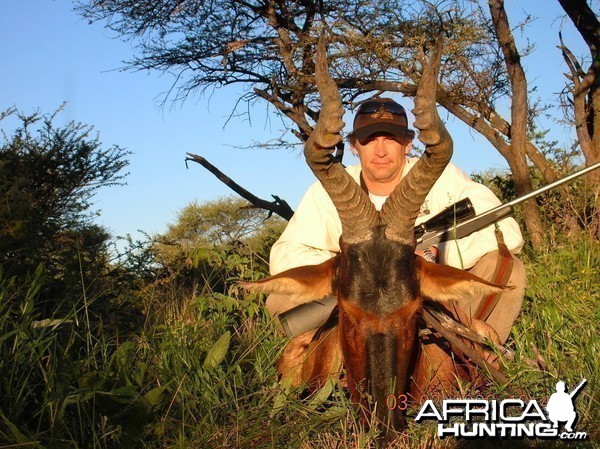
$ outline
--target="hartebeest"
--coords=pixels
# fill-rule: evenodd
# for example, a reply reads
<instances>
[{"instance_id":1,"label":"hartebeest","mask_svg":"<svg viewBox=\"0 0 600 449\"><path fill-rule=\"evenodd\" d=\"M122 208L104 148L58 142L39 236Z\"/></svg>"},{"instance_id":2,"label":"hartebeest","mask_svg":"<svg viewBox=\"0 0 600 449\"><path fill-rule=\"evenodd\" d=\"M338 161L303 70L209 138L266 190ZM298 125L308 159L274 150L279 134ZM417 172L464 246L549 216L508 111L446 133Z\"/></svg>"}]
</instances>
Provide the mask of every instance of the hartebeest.
<instances>
[{"instance_id":1,"label":"hartebeest","mask_svg":"<svg viewBox=\"0 0 600 449\"><path fill-rule=\"evenodd\" d=\"M339 319L335 316L320 331L302 335L293 340L279 365L284 374L291 368L288 362L301 354L305 358L297 374L301 379L318 386L335 368L335 356L340 351L352 400L368 408L376 404L376 418L397 430L404 427L404 417L399 410L388 410L385 399L391 394L399 395L407 391L417 332L417 320L425 298L446 301L465 295L498 292L506 287L489 283L466 272L446 266L430 263L415 255L414 224L425 197L448 163L452 154L452 140L436 111L436 87L441 55L441 39L436 45L419 84L415 100L415 127L420 130L419 138L426 146L424 154L391 194L378 213L367 196L339 163L333 161L333 150L341 141L343 108L337 86L328 71L325 44L322 38L318 45L316 63L316 78L322 106L318 121L306 144L304 153L308 164L334 203L342 224L341 253L323 264L295 268L257 282L242 284L247 288L257 291L293 295L299 303L317 299L333 294L337 295ZM302 351L309 344L319 350ZM416 383L426 382L423 376L417 376Z\"/></svg>"}]
</instances>

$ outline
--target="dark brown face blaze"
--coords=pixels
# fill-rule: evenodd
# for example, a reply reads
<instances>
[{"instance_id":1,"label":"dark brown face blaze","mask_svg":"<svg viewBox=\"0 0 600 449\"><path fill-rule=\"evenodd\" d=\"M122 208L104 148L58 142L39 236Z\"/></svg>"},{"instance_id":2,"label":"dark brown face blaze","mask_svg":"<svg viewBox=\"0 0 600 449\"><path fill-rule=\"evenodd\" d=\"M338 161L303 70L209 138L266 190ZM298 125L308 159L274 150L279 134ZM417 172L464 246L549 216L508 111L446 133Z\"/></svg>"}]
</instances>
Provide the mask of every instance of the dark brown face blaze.
<instances>
[{"instance_id":1,"label":"dark brown face blaze","mask_svg":"<svg viewBox=\"0 0 600 449\"><path fill-rule=\"evenodd\" d=\"M338 299L340 314L340 341L348 378L352 400L363 405L363 410L369 411L370 406L364 399L367 392L373 403L378 403L376 417L398 431L404 425L404 418L400 410L391 410L386 406L388 396L392 394L397 397L406 392L409 367L412 357L416 333L416 318L421 306L418 283L414 275L414 246L403 243L391 241L385 237L385 226L379 226L373 229L373 238L368 241L345 246L342 250Z\"/></svg>"},{"instance_id":2,"label":"dark brown face blaze","mask_svg":"<svg viewBox=\"0 0 600 449\"><path fill-rule=\"evenodd\" d=\"M317 85L322 101L322 109L316 126L305 146L305 155L308 164L327 192L336 207L342 223L338 300L340 320L340 341L350 390L354 401L368 406L368 401L363 400L363 394L368 393L376 404L377 418L397 431L404 426L404 418L398 410L388 413L385 400L389 394L399 395L406 392L408 369L416 336L416 319L421 306L418 283L415 272L414 240L413 231L415 221L425 197L448 163L452 153L452 141L437 113L435 96L441 55L442 41L438 39L429 62L424 69L415 100L415 127L420 130L419 138L426 146L425 153L390 195L380 212L376 211L366 195L340 164L334 163L332 153L341 138L343 108L337 87L328 72L325 43L321 38L317 49L316 72Z\"/></svg>"},{"instance_id":3,"label":"dark brown face blaze","mask_svg":"<svg viewBox=\"0 0 600 449\"><path fill-rule=\"evenodd\" d=\"M339 297L350 300L367 313L382 316L392 313L418 295L418 285L414 275L414 246L386 239L384 226L378 226L373 229L373 238L364 242L347 245L342 244L342 261L340 267Z\"/></svg>"}]
</instances>

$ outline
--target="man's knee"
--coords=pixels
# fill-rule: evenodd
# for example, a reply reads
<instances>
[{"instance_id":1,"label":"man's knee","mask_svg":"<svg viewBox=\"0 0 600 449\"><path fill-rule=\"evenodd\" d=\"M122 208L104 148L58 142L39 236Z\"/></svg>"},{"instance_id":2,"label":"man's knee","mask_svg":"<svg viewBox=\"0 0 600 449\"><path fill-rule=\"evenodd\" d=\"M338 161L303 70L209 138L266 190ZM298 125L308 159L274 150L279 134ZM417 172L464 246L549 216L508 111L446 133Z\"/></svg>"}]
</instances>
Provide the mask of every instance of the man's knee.
<instances>
[{"instance_id":1,"label":"man's knee","mask_svg":"<svg viewBox=\"0 0 600 449\"><path fill-rule=\"evenodd\" d=\"M280 294L269 294L266 300L265 305L270 315L273 317L293 308L297 306L298 304L292 301L289 296Z\"/></svg>"}]
</instances>

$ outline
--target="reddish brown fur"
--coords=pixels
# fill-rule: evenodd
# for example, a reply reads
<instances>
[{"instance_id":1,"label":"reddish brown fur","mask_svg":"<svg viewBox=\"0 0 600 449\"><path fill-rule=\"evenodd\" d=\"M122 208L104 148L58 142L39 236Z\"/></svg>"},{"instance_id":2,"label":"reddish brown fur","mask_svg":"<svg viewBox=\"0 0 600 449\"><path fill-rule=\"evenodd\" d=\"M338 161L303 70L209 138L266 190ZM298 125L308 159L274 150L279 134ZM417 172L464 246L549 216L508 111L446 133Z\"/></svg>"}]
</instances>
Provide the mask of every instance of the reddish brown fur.
<instances>
[{"instance_id":1,"label":"reddish brown fur","mask_svg":"<svg viewBox=\"0 0 600 449\"><path fill-rule=\"evenodd\" d=\"M337 268L338 268L340 256L338 255L318 265L310 265L293 268L255 282L241 282L240 285L247 289L259 292L289 295L291 299L299 303L318 300L326 296L331 295L335 288Z\"/></svg>"},{"instance_id":2,"label":"reddish brown fur","mask_svg":"<svg viewBox=\"0 0 600 449\"><path fill-rule=\"evenodd\" d=\"M440 301L455 300L460 298L466 294L493 293L508 289L513 289L513 286L502 286L491 283L467 272L453 267L428 262L421 257L417 257L415 261L415 270L420 283L420 291L423 296L435 299Z\"/></svg>"},{"instance_id":3,"label":"reddish brown fur","mask_svg":"<svg viewBox=\"0 0 600 449\"><path fill-rule=\"evenodd\" d=\"M416 328L407 324L415 319L415 316L421 307L421 301L417 300L408 303L387 316L381 317L366 312L356 305L344 300L339 300L340 314L339 330L340 336L340 349L345 356L344 361L349 381L348 385L353 400L358 402L361 396L361 386L356 384L364 380L366 376L365 370L366 366L366 343L368 336L375 333L386 334L392 334L396 336L398 344L397 349L399 359L413 347L415 335L410 331Z\"/></svg>"},{"instance_id":4,"label":"reddish brown fur","mask_svg":"<svg viewBox=\"0 0 600 449\"><path fill-rule=\"evenodd\" d=\"M286 346L278 362L278 371L281 378L289 378L290 386L295 387L305 384L314 390L322 386L329 377L339 376L342 368L342 356L340 346L338 328L333 328L313 341L317 329L300 334L290 340Z\"/></svg>"},{"instance_id":5,"label":"reddish brown fur","mask_svg":"<svg viewBox=\"0 0 600 449\"><path fill-rule=\"evenodd\" d=\"M302 369L302 378L306 380L313 388L318 388L324 385L327 379L341 371L343 358L340 350L339 333L337 328L332 328L324 333L320 338L312 342L307 349L307 358Z\"/></svg>"},{"instance_id":6,"label":"reddish brown fur","mask_svg":"<svg viewBox=\"0 0 600 449\"><path fill-rule=\"evenodd\" d=\"M277 368L281 379L289 379L288 381L292 387L296 387L302 384L310 384L310 378L303 377L303 368L308 362L308 358L316 358L316 353L307 351L317 329L300 334L290 340L284 349L278 361Z\"/></svg>"},{"instance_id":7,"label":"reddish brown fur","mask_svg":"<svg viewBox=\"0 0 600 449\"><path fill-rule=\"evenodd\" d=\"M365 312L357 306L342 299L339 303L340 309L340 323L339 327L327 332L316 341L311 341L317 330L301 334L293 338L285 348L278 365L281 377L292 377L292 386L306 384L313 388L318 388L330 376L338 376L341 370L342 344L346 345L345 353L353 355L343 361L350 378L360 380L365 378L364 368L365 350L364 340L367 334L374 332L384 333L391 331L398 335L398 341L408 346L414 343L412 335L406 335L407 317L416 316L420 310L422 304L420 300L412 301L395 312L383 318ZM454 391L458 379L468 380L469 374L465 367L457 364L446 346L438 341L424 344L418 352L409 392L417 399L421 395ZM448 286L458 287L461 292L467 289L490 291L506 289L507 287L495 285L461 270L428 263L417 257L416 266L417 276L425 286L426 296L435 298L436 293L442 291L444 296L448 295ZM498 341L496 332L487 324L477 320L470 321L464 316L459 316L462 322L476 332L493 340ZM332 269L325 268L320 271L322 278L332 277ZM296 270L296 274L309 272L313 280L318 270ZM276 277L271 277L260 282L267 286ZM358 397L358 390L354 389L353 397ZM486 354L489 361L494 355Z\"/></svg>"},{"instance_id":8,"label":"reddish brown fur","mask_svg":"<svg viewBox=\"0 0 600 449\"><path fill-rule=\"evenodd\" d=\"M409 391L410 397L419 402L423 398L442 397L452 397L457 391L460 382L469 382L477 384L480 380L481 373L471 365L452 354L449 343L441 337L430 336L420 345ZM459 314L458 320L471 330L495 343L500 343L499 338L495 330L486 323L479 320L470 320L456 308L451 311ZM463 339L463 343L469 345L496 368L500 368L496 355L483 349L469 340Z\"/></svg>"},{"instance_id":9,"label":"reddish brown fur","mask_svg":"<svg viewBox=\"0 0 600 449\"><path fill-rule=\"evenodd\" d=\"M282 379L289 378L292 387L307 385L313 390L320 388L329 377L337 378L341 375L342 363L342 350L338 332L335 328L324 341L319 340L311 342L316 330L309 331L293 338L286 347L278 363L278 371ZM459 380L469 381L473 378L471 372L462 362L451 355L448 344L441 338L433 337L419 345L408 391L408 396L419 402L421 397L452 396L456 391ZM486 337L495 333L489 325L474 320L469 328ZM496 359L495 355L484 351L483 356L492 363ZM354 394L357 399L358 392L355 388ZM349 361L344 361L344 365L349 366ZM354 373L355 377L362 373Z\"/></svg>"}]
</instances>

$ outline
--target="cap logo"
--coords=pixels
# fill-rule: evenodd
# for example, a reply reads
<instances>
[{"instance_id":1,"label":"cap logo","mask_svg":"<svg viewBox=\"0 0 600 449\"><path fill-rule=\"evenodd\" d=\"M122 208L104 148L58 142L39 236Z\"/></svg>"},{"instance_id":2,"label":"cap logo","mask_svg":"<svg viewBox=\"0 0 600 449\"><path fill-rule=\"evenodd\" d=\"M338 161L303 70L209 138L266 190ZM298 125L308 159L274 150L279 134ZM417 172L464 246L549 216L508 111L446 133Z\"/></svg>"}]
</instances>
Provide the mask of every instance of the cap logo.
<instances>
[{"instance_id":1,"label":"cap logo","mask_svg":"<svg viewBox=\"0 0 600 449\"><path fill-rule=\"evenodd\" d=\"M370 117L374 119L378 119L393 120L393 115L392 113L387 111L383 105L377 110L377 111L370 116Z\"/></svg>"}]
</instances>

